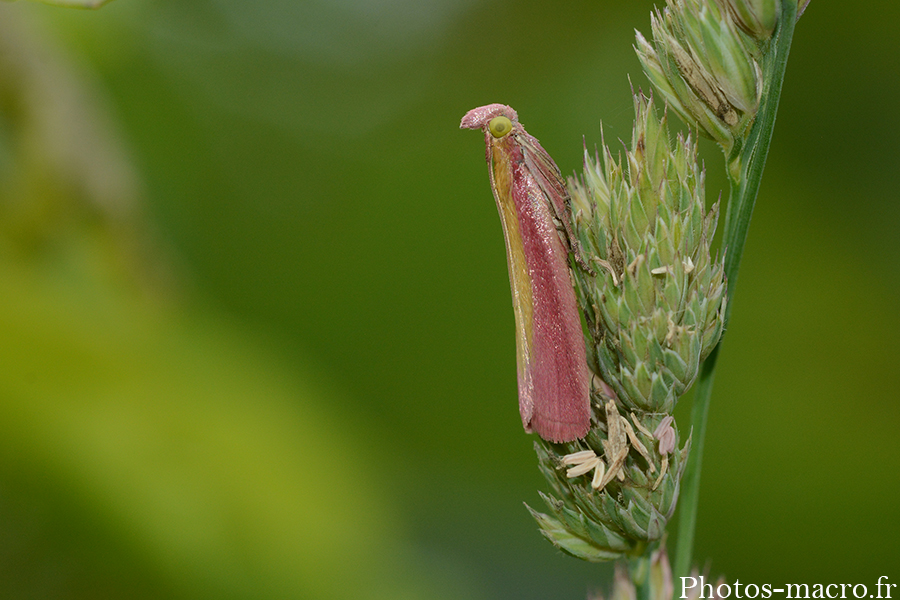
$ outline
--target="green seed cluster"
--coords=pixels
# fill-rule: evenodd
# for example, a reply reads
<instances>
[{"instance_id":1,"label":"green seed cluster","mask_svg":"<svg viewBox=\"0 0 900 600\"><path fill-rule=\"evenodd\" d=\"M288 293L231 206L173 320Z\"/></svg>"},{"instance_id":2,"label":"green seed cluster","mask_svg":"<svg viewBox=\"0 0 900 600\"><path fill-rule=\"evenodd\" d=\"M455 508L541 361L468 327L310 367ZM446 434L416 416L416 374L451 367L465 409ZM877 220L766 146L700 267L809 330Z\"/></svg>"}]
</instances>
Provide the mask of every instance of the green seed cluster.
<instances>
[{"instance_id":1,"label":"green seed cluster","mask_svg":"<svg viewBox=\"0 0 900 600\"><path fill-rule=\"evenodd\" d=\"M756 115L760 99L762 73L759 61L766 43L772 33L780 8L776 0L667 0L667 7L651 15L652 44L639 31L636 35L636 50L645 72L654 86L687 124L719 143L727 156L746 131Z\"/></svg>"},{"instance_id":2,"label":"green seed cluster","mask_svg":"<svg viewBox=\"0 0 900 600\"><path fill-rule=\"evenodd\" d=\"M635 98L636 116L632 144L623 161L615 159L605 146L602 161L586 154L583 180L570 180L575 232L590 264L597 266L596 275L576 271L577 288L592 340L598 375L614 389L625 410L655 413L671 413L678 398L694 383L701 362L717 343L724 325L725 284L722 260L711 260L710 243L716 226L717 206L704 215L704 175L697 162L695 143L680 137L670 144L665 118L658 119L650 102L640 95Z\"/></svg>"},{"instance_id":3,"label":"green seed cluster","mask_svg":"<svg viewBox=\"0 0 900 600\"><path fill-rule=\"evenodd\" d=\"M551 486L551 494L541 494L550 514L543 514L529 507L543 534L556 546L570 555L592 562L602 562L640 554L649 544L662 539L668 521L676 506L680 481L690 448L690 441L678 450L680 444L676 436L676 450L666 458L650 445L653 438L637 433L649 451L650 461L629 455L624 471L624 481L615 479L599 491L592 488L590 477L568 478L559 465L562 455L585 448L597 449L601 447L605 432L601 425L591 431L580 444L553 445L543 442L535 444L541 470ZM664 461L668 464L665 473L659 478ZM646 415L651 420L662 417ZM650 472L651 463L655 471Z\"/></svg>"},{"instance_id":4,"label":"green seed cluster","mask_svg":"<svg viewBox=\"0 0 900 600\"><path fill-rule=\"evenodd\" d=\"M704 211L704 175L698 164L695 145L690 137L670 140L665 117L659 118L650 100L638 94L635 98L636 118L631 146L619 160L604 146L601 159L586 154L583 177L569 180L575 246L595 272L573 269L579 302L587 323L589 360L598 380L592 393L595 419L586 439L565 445L536 444L540 467L551 484L553 495L544 497L550 514L533 513L546 537L563 550L586 560L601 561L639 553L663 537L666 525L674 510L690 443L682 445L673 421L667 448L661 432L678 399L696 381L700 363L717 344L724 325L725 285L722 260L710 258L710 243L716 226L717 210ZM561 464L565 455L589 449L617 474L599 489L588 476L569 477Z\"/></svg>"}]
</instances>

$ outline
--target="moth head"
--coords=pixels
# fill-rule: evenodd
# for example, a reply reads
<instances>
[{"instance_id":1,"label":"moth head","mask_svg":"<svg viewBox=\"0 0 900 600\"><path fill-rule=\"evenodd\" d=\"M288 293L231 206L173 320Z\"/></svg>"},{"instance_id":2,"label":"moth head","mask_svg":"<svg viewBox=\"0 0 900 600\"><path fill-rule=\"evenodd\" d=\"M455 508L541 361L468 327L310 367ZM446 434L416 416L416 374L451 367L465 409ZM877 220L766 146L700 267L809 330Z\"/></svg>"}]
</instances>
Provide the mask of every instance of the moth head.
<instances>
[{"instance_id":1,"label":"moth head","mask_svg":"<svg viewBox=\"0 0 900 600\"><path fill-rule=\"evenodd\" d=\"M501 104L490 104L470 110L462 119L460 127L466 129L482 129L489 133L495 137L501 137L509 133L512 129L514 122L517 122L517 115L515 110L508 106ZM506 131L500 132L494 132L494 123L500 123L506 121Z\"/></svg>"}]
</instances>

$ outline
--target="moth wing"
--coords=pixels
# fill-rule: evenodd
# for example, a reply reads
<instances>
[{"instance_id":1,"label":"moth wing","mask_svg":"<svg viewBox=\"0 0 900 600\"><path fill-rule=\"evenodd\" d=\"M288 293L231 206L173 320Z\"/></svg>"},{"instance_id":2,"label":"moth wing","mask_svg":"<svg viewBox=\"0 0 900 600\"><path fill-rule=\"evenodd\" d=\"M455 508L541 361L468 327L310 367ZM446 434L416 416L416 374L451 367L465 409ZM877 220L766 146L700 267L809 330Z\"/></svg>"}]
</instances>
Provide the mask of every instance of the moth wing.
<instances>
[{"instance_id":1,"label":"moth wing","mask_svg":"<svg viewBox=\"0 0 900 600\"><path fill-rule=\"evenodd\" d=\"M524 395L520 371L520 409L527 429L533 429L543 438L554 442L571 441L586 435L590 424L589 376L583 333L569 270L568 255L563 236L558 235L552 212L553 204L541 175L535 172L526 162L521 165L513 165L515 183L511 187L512 202L517 211L517 229L524 269L511 259L509 263L517 321L517 335L526 336L524 345L517 336L517 350L527 386ZM521 294L524 281L517 283L514 271L524 272L527 277L528 295ZM526 327L519 327L520 312ZM528 408L528 422L523 404ZM519 302L526 297L531 302Z\"/></svg>"},{"instance_id":2,"label":"moth wing","mask_svg":"<svg viewBox=\"0 0 900 600\"><path fill-rule=\"evenodd\" d=\"M507 262L515 321L518 393L520 413L525 430L530 433L534 402L533 364L534 360L533 333L533 301L531 276L520 229L520 216L513 195L522 196L519 192L513 191L521 188L523 184L521 173L514 174L514 169L519 170L500 152L492 153L490 165L491 184L501 220L507 254Z\"/></svg>"},{"instance_id":3,"label":"moth wing","mask_svg":"<svg viewBox=\"0 0 900 600\"><path fill-rule=\"evenodd\" d=\"M567 237L565 244L567 251L571 249L568 244L573 237L569 215L570 197L564 180L556 164L535 138L524 132L516 136L523 150L523 157L527 168L534 174L546 197L556 220L562 223Z\"/></svg>"}]
</instances>

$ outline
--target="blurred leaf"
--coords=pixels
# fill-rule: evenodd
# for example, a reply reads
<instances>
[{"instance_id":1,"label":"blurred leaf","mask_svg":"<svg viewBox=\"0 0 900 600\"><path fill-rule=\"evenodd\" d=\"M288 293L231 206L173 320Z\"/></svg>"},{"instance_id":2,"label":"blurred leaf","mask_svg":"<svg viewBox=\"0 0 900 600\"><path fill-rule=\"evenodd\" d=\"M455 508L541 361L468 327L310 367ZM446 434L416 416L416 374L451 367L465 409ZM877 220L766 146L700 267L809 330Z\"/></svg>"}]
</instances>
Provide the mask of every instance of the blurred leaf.
<instances>
[{"instance_id":1,"label":"blurred leaf","mask_svg":"<svg viewBox=\"0 0 900 600\"><path fill-rule=\"evenodd\" d=\"M308 598L415 598L432 596L435 589L404 539L403 525L386 493L377 444L336 398L313 387L300 365L286 359L209 307L185 308L185 295L161 288L129 251L138 243L149 262L165 261L138 206L137 178L100 93L90 79L6 7L0 27L0 110L6 159L14 166L0 172L0 282L0 511L0 552L3 589L27 597L114 597L131 597L130 588L187 598L303 597Z\"/></svg>"},{"instance_id":2,"label":"blurred leaf","mask_svg":"<svg viewBox=\"0 0 900 600\"><path fill-rule=\"evenodd\" d=\"M41 3L64 7L84 9L98 9L112 0L31 0ZM15 0L6 0L9 1L17 1Z\"/></svg>"},{"instance_id":3,"label":"blurred leaf","mask_svg":"<svg viewBox=\"0 0 900 600\"><path fill-rule=\"evenodd\" d=\"M410 572L400 523L379 485L371 447L323 406L341 404L288 373L297 368L272 354L262 344L207 313L183 312L138 300L133 291L105 280L90 246L75 247L60 260L36 269L0 262L4 292L0 300L0 432L0 487L33 487L46 513L32 525L51 535L58 511L99 524L100 532L72 543L83 563L99 568L89 557L112 555L113 571L134 568L127 561L142 557L157 586L175 588L181 597L237 598L291 596L310 598L421 598L429 594ZM19 589L38 590L50 583L37 577L45 570L66 570L54 561L54 546L31 548L31 566L23 572L7 572ZM72 581L105 580L104 571L61 575L54 591L64 597L81 597L67 590ZM5 549L23 543L10 520L5 518ZM109 550L123 547L124 557Z\"/></svg>"}]
</instances>

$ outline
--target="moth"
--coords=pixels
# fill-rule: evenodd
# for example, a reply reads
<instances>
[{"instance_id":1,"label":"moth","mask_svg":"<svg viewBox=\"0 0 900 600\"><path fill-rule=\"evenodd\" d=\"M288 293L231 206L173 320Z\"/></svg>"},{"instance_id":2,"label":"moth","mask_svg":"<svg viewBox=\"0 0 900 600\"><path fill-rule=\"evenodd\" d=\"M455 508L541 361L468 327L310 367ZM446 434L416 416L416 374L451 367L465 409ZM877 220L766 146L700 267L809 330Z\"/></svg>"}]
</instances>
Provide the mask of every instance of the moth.
<instances>
[{"instance_id":1,"label":"moth","mask_svg":"<svg viewBox=\"0 0 900 600\"><path fill-rule=\"evenodd\" d=\"M569 216L569 196L559 169L537 139L528 134L519 122L516 111L503 104L490 104L470 111L462 118L460 128L484 130L491 186L500 216L505 240L515 319L519 407L524 429L552 442L566 442L585 437L590 427L590 376L587 364L584 338L569 268L568 256L574 239Z\"/></svg>"}]
</instances>

